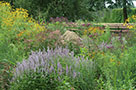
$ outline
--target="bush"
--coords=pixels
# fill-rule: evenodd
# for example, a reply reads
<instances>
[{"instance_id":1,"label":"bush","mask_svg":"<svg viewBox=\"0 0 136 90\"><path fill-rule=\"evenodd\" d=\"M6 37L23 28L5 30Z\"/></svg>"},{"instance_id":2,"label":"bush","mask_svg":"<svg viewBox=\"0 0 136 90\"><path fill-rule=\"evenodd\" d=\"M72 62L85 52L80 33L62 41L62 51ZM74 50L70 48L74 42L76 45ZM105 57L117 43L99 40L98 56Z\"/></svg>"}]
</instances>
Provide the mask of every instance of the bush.
<instances>
[{"instance_id":1,"label":"bush","mask_svg":"<svg viewBox=\"0 0 136 90\"><path fill-rule=\"evenodd\" d=\"M97 13L99 16L97 16L96 15L96 20L94 20L98 22L109 23L124 23L124 19L123 16L124 18L123 13L123 9L122 8L118 8L116 9L112 9L108 10L98 11ZM136 14L136 9L134 8L128 9L128 10L127 14L128 12L128 17L132 17L131 16ZM100 18L100 15L102 15L101 16ZM130 21L133 22L135 21Z\"/></svg>"},{"instance_id":2,"label":"bush","mask_svg":"<svg viewBox=\"0 0 136 90\"><path fill-rule=\"evenodd\" d=\"M42 43L45 39L45 37L39 35L39 34L44 33L44 36L46 36L45 30L46 31L47 31L45 27L45 23L39 23L33 19L34 18L28 17L28 15L27 10L20 8L12 9L11 5L8 3L4 2L0 2L0 31L2 34L0 39L2 40L3 38L3 40L7 39L10 42L16 44L18 44L19 47L20 45L23 46L18 48L22 48L37 47L39 47L40 43ZM29 43L31 45L28 45L28 41Z\"/></svg>"},{"instance_id":3,"label":"bush","mask_svg":"<svg viewBox=\"0 0 136 90\"><path fill-rule=\"evenodd\" d=\"M34 88L43 89L48 88L46 87L47 85L49 89L50 88L53 86L54 86L54 90L57 85L59 86L56 88L64 88L63 84L67 82L70 86L71 88L73 87L78 89L79 88L91 88L91 84L92 86L94 83L94 73L95 75L93 68L94 70L94 64L93 62L86 59L83 58L85 57L74 57L74 53L69 51L69 49L63 48L58 47L53 50L48 48L47 52L43 51L31 52L33 53L29 56L28 60L24 60L20 63L18 63L15 69L14 74L12 80L11 86L11 90L18 90L19 87L19 90L22 86L22 90L25 90L24 87L31 89L36 89ZM45 83L44 87L40 87L44 84L42 83ZM85 82L80 82L83 80ZM85 87L89 85L89 87ZM86 79L84 78L85 76L86 78ZM34 85L35 87L32 86ZM40 79L42 80L39 80ZM58 83L55 83L56 82Z\"/></svg>"},{"instance_id":4,"label":"bush","mask_svg":"<svg viewBox=\"0 0 136 90\"><path fill-rule=\"evenodd\" d=\"M114 90L130 89L134 89L135 85L134 83L135 83L136 78L134 77L135 75L135 70L134 72L135 64L136 62L134 53L136 53L135 50L136 48L134 47L132 47L127 49L122 52L121 49L115 50L117 51L112 53L108 52L107 52L99 54L99 55L96 61L98 66L97 68L100 68L100 71L99 72L101 73L99 78L98 81L98 89L103 88L105 90L113 89Z\"/></svg>"},{"instance_id":5,"label":"bush","mask_svg":"<svg viewBox=\"0 0 136 90\"><path fill-rule=\"evenodd\" d=\"M48 0L44 1L38 0L12 0L14 1L10 0L5 0L11 2L12 2L15 8L23 8L29 10L29 14L33 16L35 19L40 20L40 18L46 19L49 20L51 16L52 17L66 17L70 20L81 19L90 18L90 12L88 10L86 3L88 0L87 1L81 0L80 1L78 0L70 1L72 0Z\"/></svg>"}]
</instances>

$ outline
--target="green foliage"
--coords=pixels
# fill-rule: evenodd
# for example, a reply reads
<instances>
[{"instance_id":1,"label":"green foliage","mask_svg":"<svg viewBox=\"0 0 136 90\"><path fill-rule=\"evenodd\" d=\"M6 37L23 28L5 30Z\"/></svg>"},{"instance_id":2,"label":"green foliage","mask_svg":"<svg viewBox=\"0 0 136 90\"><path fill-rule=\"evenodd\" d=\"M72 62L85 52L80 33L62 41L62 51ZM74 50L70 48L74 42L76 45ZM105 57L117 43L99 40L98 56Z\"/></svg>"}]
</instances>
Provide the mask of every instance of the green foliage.
<instances>
[{"instance_id":1,"label":"green foliage","mask_svg":"<svg viewBox=\"0 0 136 90\"><path fill-rule=\"evenodd\" d=\"M42 0L35 0L37 1L31 0L14 0L13 4L17 7L23 7L28 9L30 14L40 21L42 22L40 24L35 20L29 17L28 16L27 10L23 9L14 9L7 3L0 2L0 47L0 88L3 90L7 89L12 90L21 90L32 89L43 90L41 89L48 90L52 89L57 90L95 90L124 90L122 89L128 90L135 89L136 85L135 86L136 80L136 42L136 35L135 30L136 26L133 26L133 31L128 33L125 35L121 34L117 35L111 34L110 30L107 28L105 33L98 27L100 26L90 25L87 26L87 23L83 26L80 25L85 22L81 21L77 21L78 25L70 27L68 23L60 22L50 23L46 26L47 28L45 29L45 25L42 18L44 16L47 18L59 16L65 16L73 20L85 17L87 19L88 9L87 11L88 6L84 6L88 0L83 3L80 2L83 0L72 0L74 1L66 0L47 0L42 2ZM70 58L62 57L64 58L59 57L55 57L54 61L56 64L58 59L62 65L62 71L66 70L66 65L68 65L68 69L70 69L69 66L73 65L70 70L77 71L75 75L79 74L76 78L72 78L63 72L63 74L60 81L58 78L58 74L43 72L33 72L23 74L10 84L9 82L14 74L12 72L14 67L17 66L16 62L20 62L26 58L30 55L30 50L34 50L41 49L45 48L45 50L49 47L55 48L57 46L61 46L59 40L59 36L65 32L66 30L71 28L75 28L84 30L84 34L82 30L81 32L75 31L77 33L81 35L83 45L81 47L70 42L67 43L68 51L74 51L76 54L70 53L66 55L74 55ZM102 18L103 22L123 22L122 9L113 9L110 13L106 11L105 12L107 16L104 16L101 11ZM130 9L129 14L130 16L136 13L136 9ZM98 0L97 5L100 5L100 1L105 1L103 0ZM134 20L129 22L133 22L135 21L135 16L131 16ZM67 54L65 53L61 54L57 52L57 53L63 56ZM99 15L94 18L100 17ZM95 9L96 6L92 9L97 10ZM79 56L81 57L79 60ZM100 7L96 8L99 9Z\"/></svg>"},{"instance_id":2,"label":"green foliage","mask_svg":"<svg viewBox=\"0 0 136 90\"><path fill-rule=\"evenodd\" d=\"M27 74L29 73L23 75L23 76L18 78L16 81L12 82L10 86L11 86L9 90L24 90L28 89L35 90L52 90L50 89L55 90L71 90L72 87L71 86L69 82L69 78L65 76L63 80L64 81L59 81L56 74L49 74L34 72L30 72L32 73Z\"/></svg>"},{"instance_id":3,"label":"green foliage","mask_svg":"<svg viewBox=\"0 0 136 90\"><path fill-rule=\"evenodd\" d=\"M90 18L89 12L86 5L87 3L85 2L89 0L71 0L73 1L69 0L45 0L47 1L43 0L17 0L11 1L13 0L8 0L6 1L12 2L15 8L23 8L29 10L29 14L33 16L34 16L35 19L39 20L39 18L41 18L49 20L50 17L59 17L63 16L66 17L71 20L74 20L82 18L82 19L86 18Z\"/></svg>"},{"instance_id":4,"label":"green foliage","mask_svg":"<svg viewBox=\"0 0 136 90\"><path fill-rule=\"evenodd\" d=\"M59 85L61 83L57 80L55 80L56 76L57 75L51 75L39 73L35 72L35 74L33 71L32 73L26 74L22 75L24 76L18 78L17 81L13 82L11 85L10 90L24 90L28 89L35 90L33 89L38 90L51 90L49 89L58 90L56 89Z\"/></svg>"},{"instance_id":5,"label":"green foliage","mask_svg":"<svg viewBox=\"0 0 136 90\"><path fill-rule=\"evenodd\" d=\"M103 17L98 19L100 20L96 19L97 23L99 20L99 22L108 23L123 23L124 22L123 17L124 19L123 14L123 9L121 8L117 8L119 9L114 9L106 10L104 13L104 14L105 15L99 14ZM136 9L134 8L128 9L128 10L127 14L128 12L128 17L132 17L131 16L136 14ZM131 21L132 24L134 21ZM102 12L103 12L103 11L102 10Z\"/></svg>"},{"instance_id":6,"label":"green foliage","mask_svg":"<svg viewBox=\"0 0 136 90\"><path fill-rule=\"evenodd\" d=\"M110 41L111 33L109 27L106 27L105 31L106 30L104 34L103 34L99 37L100 39L100 41L109 42Z\"/></svg>"},{"instance_id":7,"label":"green foliage","mask_svg":"<svg viewBox=\"0 0 136 90\"><path fill-rule=\"evenodd\" d=\"M97 64L99 68L101 68L102 73L101 74L100 79L99 77L98 84L99 84L98 86L100 85L99 89L103 88L105 90L113 90L111 89L115 90L130 89L134 89L135 85L134 84L136 78L134 77L133 76L135 71L133 71L135 67L134 65L136 61L135 60L135 56L133 56L135 52L135 50L136 48L132 47L133 48L129 48L129 49L122 52L121 51L119 48L116 52L113 53L107 52L102 55L100 55L100 57L96 60L100 60L96 62L99 64Z\"/></svg>"}]
</instances>

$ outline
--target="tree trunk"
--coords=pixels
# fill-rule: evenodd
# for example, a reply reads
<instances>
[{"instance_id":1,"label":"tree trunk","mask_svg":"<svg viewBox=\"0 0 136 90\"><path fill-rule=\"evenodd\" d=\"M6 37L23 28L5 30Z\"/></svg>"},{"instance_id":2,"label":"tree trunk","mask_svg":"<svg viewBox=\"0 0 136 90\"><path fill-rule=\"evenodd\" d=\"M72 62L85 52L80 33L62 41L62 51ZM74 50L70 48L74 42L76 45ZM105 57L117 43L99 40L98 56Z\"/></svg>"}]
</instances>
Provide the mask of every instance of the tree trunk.
<instances>
[{"instance_id":1,"label":"tree trunk","mask_svg":"<svg viewBox=\"0 0 136 90\"><path fill-rule=\"evenodd\" d=\"M128 20L127 8L127 4L126 6L127 2L126 0L123 0L123 10L124 22L125 22L127 18ZM127 21L127 23L128 23L128 22Z\"/></svg>"}]
</instances>

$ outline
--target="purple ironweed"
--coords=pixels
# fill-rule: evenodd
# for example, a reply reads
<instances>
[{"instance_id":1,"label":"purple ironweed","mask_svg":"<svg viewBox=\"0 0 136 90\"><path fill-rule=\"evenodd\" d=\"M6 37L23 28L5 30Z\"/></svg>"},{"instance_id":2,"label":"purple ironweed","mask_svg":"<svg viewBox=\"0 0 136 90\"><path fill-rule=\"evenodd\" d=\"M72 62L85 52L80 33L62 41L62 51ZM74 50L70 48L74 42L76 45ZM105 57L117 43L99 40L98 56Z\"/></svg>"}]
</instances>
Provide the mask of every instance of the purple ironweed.
<instances>
[{"instance_id":1,"label":"purple ironweed","mask_svg":"<svg viewBox=\"0 0 136 90\"><path fill-rule=\"evenodd\" d=\"M87 25L87 27L91 25L89 22Z\"/></svg>"},{"instance_id":2,"label":"purple ironweed","mask_svg":"<svg viewBox=\"0 0 136 90\"><path fill-rule=\"evenodd\" d=\"M50 21L53 22L54 18L52 17L51 16Z\"/></svg>"},{"instance_id":3,"label":"purple ironweed","mask_svg":"<svg viewBox=\"0 0 136 90\"><path fill-rule=\"evenodd\" d=\"M90 38L94 36L93 35L89 35Z\"/></svg>"},{"instance_id":4,"label":"purple ironweed","mask_svg":"<svg viewBox=\"0 0 136 90\"><path fill-rule=\"evenodd\" d=\"M65 17L57 17L55 18L51 17L50 20L52 22L68 22L68 19Z\"/></svg>"},{"instance_id":5,"label":"purple ironweed","mask_svg":"<svg viewBox=\"0 0 136 90\"><path fill-rule=\"evenodd\" d=\"M82 24L82 26L86 26L86 24Z\"/></svg>"}]
</instances>

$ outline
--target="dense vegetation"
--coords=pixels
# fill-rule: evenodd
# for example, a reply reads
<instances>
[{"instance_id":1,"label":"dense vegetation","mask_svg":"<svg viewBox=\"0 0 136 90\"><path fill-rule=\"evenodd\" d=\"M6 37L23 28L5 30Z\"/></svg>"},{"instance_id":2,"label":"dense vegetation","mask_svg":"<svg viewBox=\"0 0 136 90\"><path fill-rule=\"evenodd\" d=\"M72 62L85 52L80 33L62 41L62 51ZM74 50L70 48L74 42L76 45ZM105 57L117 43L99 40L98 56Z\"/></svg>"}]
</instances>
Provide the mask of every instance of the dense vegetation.
<instances>
[{"instance_id":1,"label":"dense vegetation","mask_svg":"<svg viewBox=\"0 0 136 90\"><path fill-rule=\"evenodd\" d=\"M123 8L122 11L123 14L122 15L124 19L127 19L129 13L126 13L130 10L129 9L134 7L132 0L115 0L115 2L112 0L3 0L10 2L14 7L15 8L23 8L28 10L29 15L32 15L35 19L40 20L41 18L45 20L45 19L48 20L51 18L49 17L66 17L70 20L74 21L80 19L85 20L89 20L93 21L94 20L98 22L99 22L100 15L101 15L102 18L104 16L100 14L98 13L101 12L103 13L103 9L105 10L110 9ZM115 18L116 18L116 16L112 17ZM121 22L120 20L117 22Z\"/></svg>"},{"instance_id":2,"label":"dense vegetation","mask_svg":"<svg viewBox=\"0 0 136 90\"><path fill-rule=\"evenodd\" d=\"M90 16L90 12L96 12L96 11L106 7L99 3L107 0L104 0L91 0L89 4L90 8L86 3L90 0L42 0L38 5L39 0L6 0L11 3L4 2L0 1L0 89L5 90L69 90L136 90L136 76L135 78L136 68L136 25L131 26L127 26L127 22L136 21L136 16L134 15L127 19L124 24L131 30L127 33L120 33L116 34L111 32L107 26L104 32L102 26L87 20L94 20L97 16ZM74 38L67 33L66 32L74 33ZM80 31L69 31L73 29L80 29ZM111 4L112 8L118 3ZM113 3L109 0L106 3ZM79 6L78 10L74 9ZM9 4L13 4L13 7ZM97 3L94 6L93 3ZM99 4L101 8L98 8ZM48 19L48 22L44 21ZM70 22L73 20L74 22Z\"/></svg>"}]
</instances>

